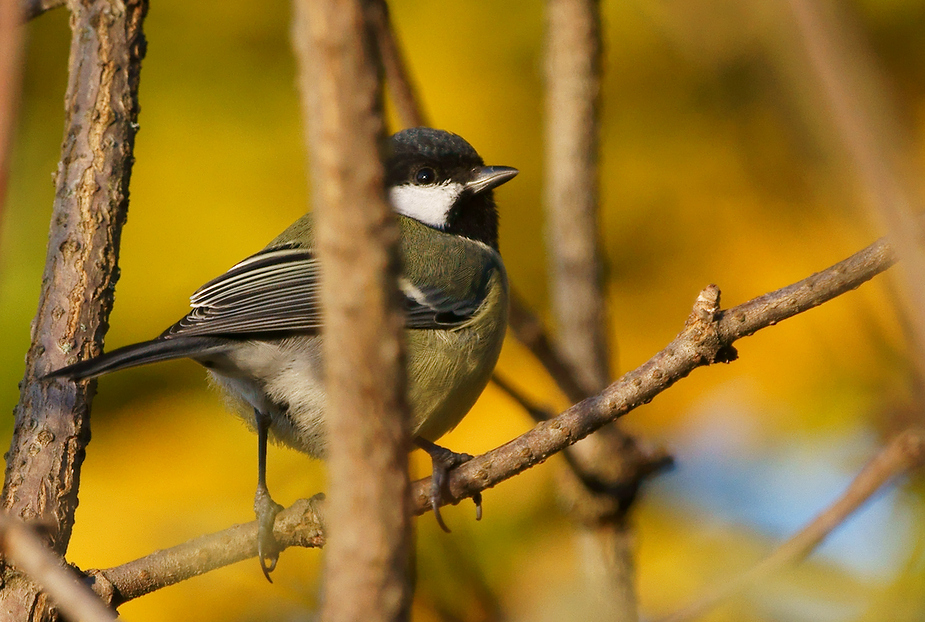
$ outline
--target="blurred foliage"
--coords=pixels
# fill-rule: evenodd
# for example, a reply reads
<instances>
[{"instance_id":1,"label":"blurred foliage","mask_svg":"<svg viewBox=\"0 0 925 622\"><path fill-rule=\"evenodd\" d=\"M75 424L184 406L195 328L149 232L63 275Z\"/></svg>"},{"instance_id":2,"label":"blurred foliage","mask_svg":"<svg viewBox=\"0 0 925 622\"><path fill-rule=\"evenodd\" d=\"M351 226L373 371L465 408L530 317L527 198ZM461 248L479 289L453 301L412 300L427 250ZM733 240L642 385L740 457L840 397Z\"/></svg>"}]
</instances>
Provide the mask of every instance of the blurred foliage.
<instances>
[{"instance_id":1,"label":"blurred foliage","mask_svg":"<svg viewBox=\"0 0 925 622\"><path fill-rule=\"evenodd\" d=\"M851 254L883 233L866 214L855 173L843 155L782 3L691 0L641 1L604 3L605 77L602 91L601 192L615 364L625 371L643 362L678 332L699 289L719 283L727 307L798 280ZM679 466L650 487L635 512L641 606L648 617L670 612L710 586L750 566L838 495L886 436L921 418L889 274L824 306L739 343L740 361L694 374L624 421L630 429L671 449ZM111 347L153 337L185 312L188 293L271 239L306 209L308 195L294 62L289 48L287 3L153 1L145 29L150 43L141 78L141 112L128 225L124 231L117 301L107 342ZM69 559L81 567L106 567L251 518L256 438L228 415L194 363L177 362L119 373L101 380ZM502 213L502 248L512 280L538 310L547 309L542 215L543 3L393 1L393 17L430 119L470 140L489 163L517 166L522 176L498 192ZM454 534L441 534L428 515L419 520L417 620L571 620L583 587L567 524L557 507L552 474L563 465L555 459L486 493L486 519L475 524L469 502L445 511ZM925 614L925 554L922 477L918 474L875 503L800 568L773 578L717 610L709 620L921 620ZM30 23L24 89L7 206L0 231L1 408L12 412L39 289L61 132L69 37L66 12L60 8ZM271 587L252 561L214 572L124 606L130 620L310 620L318 601L319 551L295 550L284 553ZM908 166L920 178L925 159L925 4L911 0L856 0L841 7L870 50L909 143ZM444 442L457 450L482 453L528 428L530 420L492 387L469 416ZM324 489L324 466L286 449L271 449L269 479L275 498L286 503ZM537 399L558 407L566 405L541 370L516 343L508 343L499 368ZM415 473L426 472L425 460L414 454ZM1 423L8 439L13 419Z\"/></svg>"}]
</instances>

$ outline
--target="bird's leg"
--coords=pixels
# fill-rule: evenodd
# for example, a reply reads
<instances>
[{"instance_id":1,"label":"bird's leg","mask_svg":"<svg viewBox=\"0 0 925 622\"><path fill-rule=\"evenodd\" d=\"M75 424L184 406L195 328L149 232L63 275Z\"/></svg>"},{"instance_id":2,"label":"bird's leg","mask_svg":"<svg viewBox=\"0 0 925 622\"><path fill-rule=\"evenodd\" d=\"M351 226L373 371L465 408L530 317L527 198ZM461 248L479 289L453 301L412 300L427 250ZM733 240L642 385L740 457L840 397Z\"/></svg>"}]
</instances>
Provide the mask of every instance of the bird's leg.
<instances>
[{"instance_id":1,"label":"bird's leg","mask_svg":"<svg viewBox=\"0 0 925 622\"><path fill-rule=\"evenodd\" d=\"M258 439L258 481L255 495L254 508L258 523L258 558L263 572L268 581L272 582L270 574L275 568L280 552L279 546L273 534L273 528L276 516L283 508L272 500L266 484L266 468L268 433L271 420L270 415L259 411L255 409L255 416Z\"/></svg>"},{"instance_id":2,"label":"bird's leg","mask_svg":"<svg viewBox=\"0 0 925 622\"><path fill-rule=\"evenodd\" d=\"M430 500L433 511L438 524L444 531L450 532L440 514L440 504L447 482L448 473L454 468L472 459L471 455L464 453L457 453L436 444L421 437L415 437L414 443L429 454L432 460L432 482ZM476 520L480 520L482 515L481 493L476 493L471 497L476 506Z\"/></svg>"}]
</instances>

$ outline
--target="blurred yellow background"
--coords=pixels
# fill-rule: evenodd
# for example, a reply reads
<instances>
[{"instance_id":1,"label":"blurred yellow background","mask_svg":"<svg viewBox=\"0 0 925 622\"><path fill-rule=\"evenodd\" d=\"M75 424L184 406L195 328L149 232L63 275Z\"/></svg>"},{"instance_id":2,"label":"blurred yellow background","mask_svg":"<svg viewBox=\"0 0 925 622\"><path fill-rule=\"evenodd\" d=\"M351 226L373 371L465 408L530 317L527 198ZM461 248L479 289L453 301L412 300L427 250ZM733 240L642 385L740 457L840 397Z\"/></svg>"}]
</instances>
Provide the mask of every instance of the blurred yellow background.
<instances>
[{"instance_id":1,"label":"blurred yellow background","mask_svg":"<svg viewBox=\"0 0 925 622\"><path fill-rule=\"evenodd\" d=\"M700 288L715 282L729 307L805 277L859 250L883 233L866 210L856 173L842 153L822 98L797 49L785 4L723 0L605 2L600 189L615 369L626 371L642 363L678 333ZM893 304L897 285L888 274L824 306L738 343L740 361L699 371L624 419L626 427L673 452L678 466L647 486L634 513L641 607L645 616L665 615L714 584L742 572L834 499L889 435L920 418L907 361L906 339ZM153 1L145 27L149 47L141 77L141 114L118 288L107 348L151 338L184 314L191 291L262 246L307 209L308 193L287 3ZM69 560L83 568L110 566L252 518L257 439L231 416L196 364L183 361L130 370L100 380ZM432 124L464 136L490 164L516 166L522 174L497 192L502 221L502 250L513 283L541 314L547 311L542 205L543 2L441 2L394 0L391 12ZM419 518L417 620L569 620L582 608L578 560L557 502L553 476L562 461L554 459L485 493L485 519L476 524L470 502L445 511L452 535L440 533L430 515ZM797 570L779 575L710 614L713 621L921 620L925 615L923 481L920 473L879 497ZM0 405L4 446L8 439L40 284L62 128L69 34L66 10L58 9L29 24L24 88L6 208L0 230ZM129 620L311 620L318 601L320 550L291 550L284 553L270 586L253 559L164 590L121 608ZM925 5L915 0L856 0L841 7L868 47L911 150L906 163L919 180L925 161ZM442 443L458 451L481 453L528 429L531 420L492 386L473 411ZM286 504L325 489L323 466L288 449L271 448L268 480L275 499ZM498 369L534 397L557 408L567 406L535 362L510 341ZM426 459L413 455L415 474L426 474Z\"/></svg>"}]
</instances>

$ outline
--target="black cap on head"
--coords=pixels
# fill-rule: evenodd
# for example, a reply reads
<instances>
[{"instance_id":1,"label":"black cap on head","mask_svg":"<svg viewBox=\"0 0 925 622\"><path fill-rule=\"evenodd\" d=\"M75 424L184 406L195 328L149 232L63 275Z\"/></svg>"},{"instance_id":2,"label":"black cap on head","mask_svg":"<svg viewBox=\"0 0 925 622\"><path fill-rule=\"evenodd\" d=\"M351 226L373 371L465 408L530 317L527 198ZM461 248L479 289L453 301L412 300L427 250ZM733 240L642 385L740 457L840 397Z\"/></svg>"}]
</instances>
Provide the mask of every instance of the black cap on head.
<instances>
[{"instance_id":1,"label":"black cap on head","mask_svg":"<svg viewBox=\"0 0 925 622\"><path fill-rule=\"evenodd\" d=\"M419 127L403 130L390 137L388 147L387 185L394 185L407 181L411 170L424 164L437 168L439 172L447 177L456 178L468 173L473 167L483 166L483 160L472 146L460 136L446 131L425 127Z\"/></svg>"},{"instance_id":2,"label":"black cap on head","mask_svg":"<svg viewBox=\"0 0 925 622\"><path fill-rule=\"evenodd\" d=\"M498 249L498 216L491 189L513 176L496 175L496 180L478 183L478 179L485 180L488 169L475 149L460 136L446 131L424 127L401 130L389 138L387 147L386 184L389 188L407 188L419 184L456 189L457 194L432 195L425 201L434 201L433 210L427 202L415 204L414 210L397 210L443 231L482 242ZM453 201L451 205L439 203L448 198ZM429 217L418 217L425 210Z\"/></svg>"},{"instance_id":3,"label":"black cap on head","mask_svg":"<svg viewBox=\"0 0 925 622\"><path fill-rule=\"evenodd\" d=\"M427 127L417 127L403 130L393 135L390 139L391 156L397 159L411 155L444 162L448 164L457 163L471 163L482 164L482 159L471 145L461 137L450 132Z\"/></svg>"}]
</instances>

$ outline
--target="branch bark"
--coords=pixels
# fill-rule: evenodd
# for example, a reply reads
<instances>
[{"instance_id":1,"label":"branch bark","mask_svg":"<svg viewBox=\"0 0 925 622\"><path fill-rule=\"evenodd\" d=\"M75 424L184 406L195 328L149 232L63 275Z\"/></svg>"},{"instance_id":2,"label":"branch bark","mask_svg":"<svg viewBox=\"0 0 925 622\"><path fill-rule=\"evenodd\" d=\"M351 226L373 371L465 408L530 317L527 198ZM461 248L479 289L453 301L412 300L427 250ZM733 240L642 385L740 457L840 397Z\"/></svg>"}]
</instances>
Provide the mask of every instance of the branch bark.
<instances>
[{"instance_id":1,"label":"branch bark","mask_svg":"<svg viewBox=\"0 0 925 622\"><path fill-rule=\"evenodd\" d=\"M115 607L160 589L233 563L256 557L258 523L253 521L242 525L236 525L217 533L209 534L112 568L88 570L87 575L92 579L91 588L108 604ZM307 548L320 548L326 543L321 513L322 494L310 499L301 499L278 514L274 526L274 535L281 548L296 546Z\"/></svg>"},{"instance_id":2,"label":"branch bark","mask_svg":"<svg viewBox=\"0 0 925 622\"><path fill-rule=\"evenodd\" d=\"M40 538L22 522L11 518L4 513L0 513L0 547L6 560L38 584L50 597L56 607L70 619L92 622L107 622L118 618L116 612L108 608L93 591L81 581L81 577L48 549Z\"/></svg>"},{"instance_id":3,"label":"branch bark","mask_svg":"<svg viewBox=\"0 0 925 622\"><path fill-rule=\"evenodd\" d=\"M409 618L411 594L410 571L411 532L407 454L410 449L408 408L405 399L403 318L398 299L398 227L385 196L381 153L383 130L378 56L363 1L295 0L295 41L300 63L304 118L307 122L318 253L322 266L321 300L325 313L324 346L330 494L328 509L332 531L326 565L322 619L329 622L353 620L400 620Z\"/></svg>"},{"instance_id":4,"label":"branch bark","mask_svg":"<svg viewBox=\"0 0 925 622\"><path fill-rule=\"evenodd\" d=\"M14 434L8 456L2 499L3 508L16 518L42 523L50 548L60 556L65 552L73 524L81 466L89 436L89 410L95 384L39 381L38 376L64 365L78 349L88 356L100 353L112 302L121 232L126 216L138 110L137 93L141 60L146 52L142 24L147 8L147 0L73 2L72 37L62 158L56 174L56 191L42 293L32 329L32 345L28 353L20 400L15 410ZM52 619L47 602L34 586L7 566L3 573L4 587L0 593L0 609L8 613L8 619Z\"/></svg>"},{"instance_id":5,"label":"branch bark","mask_svg":"<svg viewBox=\"0 0 925 622\"><path fill-rule=\"evenodd\" d=\"M599 391L610 382L608 345L599 247L597 147L601 44L598 5L594 0L550 0L547 4L545 175L545 213L552 305L557 327L556 348L576 373L580 385L590 389L585 395Z\"/></svg>"}]
</instances>

